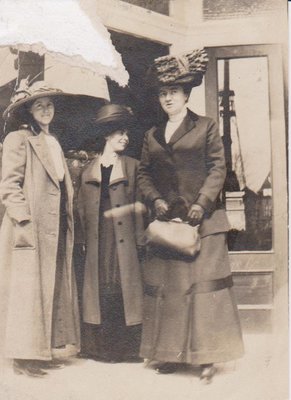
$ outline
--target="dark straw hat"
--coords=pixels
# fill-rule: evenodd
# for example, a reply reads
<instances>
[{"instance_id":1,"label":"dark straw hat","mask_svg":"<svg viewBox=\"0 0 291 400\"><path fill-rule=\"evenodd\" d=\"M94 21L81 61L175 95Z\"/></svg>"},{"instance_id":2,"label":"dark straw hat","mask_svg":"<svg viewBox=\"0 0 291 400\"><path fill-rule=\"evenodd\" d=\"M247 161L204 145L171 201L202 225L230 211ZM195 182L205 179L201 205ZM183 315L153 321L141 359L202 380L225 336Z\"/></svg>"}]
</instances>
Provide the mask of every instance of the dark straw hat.
<instances>
[{"instance_id":1,"label":"dark straw hat","mask_svg":"<svg viewBox=\"0 0 291 400\"><path fill-rule=\"evenodd\" d=\"M199 86L202 82L202 80L207 68L208 58L206 51L203 49L196 49L191 52L179 55L168 55L155 59L147 74L146 81L148 89L149 88L180 84L192 87Z\"/></svg>"},{"instance_id":2,"label":"dark straw hat","mask_svg":"<svg viewBox=\"0 0 291 400\"><path fill-rule=\"evenodd\" d=\"M97 113L96 117L94 120L94 124L99 128L106 128L106 126L123 127L130 127L134 121L134 117L133 113L130 108L121 105L115 104L109 104L100 108Z\"/></svg>"},{"instance_id":3,"label":"dark straw hat","mask_svg":"<svg viewBox=\"0 0 291 400\"><path fill-rule=\"evenodd\" d=\"M44 81L37 81L30 85L29 84L28 79L22 79L18 87L12 97L9 105L3 113L3 117L6 121L16 110L20 110L22 107L31 103L38 98L52 96L54 97L68 95L68 94L63 92L59 89L49 87Z\"/></svg>"}]
</instances>

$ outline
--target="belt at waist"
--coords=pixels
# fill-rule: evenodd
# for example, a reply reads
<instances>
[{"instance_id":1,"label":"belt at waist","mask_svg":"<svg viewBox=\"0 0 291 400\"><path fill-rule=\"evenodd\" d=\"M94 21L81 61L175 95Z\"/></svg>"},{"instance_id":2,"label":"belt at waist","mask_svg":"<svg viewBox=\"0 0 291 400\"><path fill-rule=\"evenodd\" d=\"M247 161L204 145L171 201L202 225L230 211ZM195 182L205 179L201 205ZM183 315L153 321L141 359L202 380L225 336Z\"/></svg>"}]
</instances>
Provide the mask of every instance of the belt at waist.
<instances>
[{"instance_id":1,"label":"belt at waist","mask_svg":"<svg viewBox=\"0 0 291 400\"><path fill-rule=\"evenodd\" d=\"M199 282L192 284L189 289L185 293L185 295L201 293L206 293L220 290L234 286L233 285L233 280L231 275L227 276L227 277L214 280ZM164 286L156 286L145 284L144 287L144 293L149 296L154 297L163 297L163 292Z\"/></svg>"}]
</instances>

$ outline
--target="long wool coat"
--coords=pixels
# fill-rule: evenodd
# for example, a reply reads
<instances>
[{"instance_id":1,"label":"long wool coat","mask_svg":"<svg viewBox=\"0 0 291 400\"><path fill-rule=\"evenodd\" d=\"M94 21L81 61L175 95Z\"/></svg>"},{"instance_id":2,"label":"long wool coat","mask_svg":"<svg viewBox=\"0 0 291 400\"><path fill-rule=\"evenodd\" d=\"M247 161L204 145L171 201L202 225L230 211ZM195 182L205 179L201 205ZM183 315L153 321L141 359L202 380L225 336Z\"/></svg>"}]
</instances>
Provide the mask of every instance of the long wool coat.
<instances>
[{"instance_id":1,"label":"long wool coat","mask_svg":"<svg viewBox=\"0 0 291 400\"><path fill-rule=\"evenodd\" d=\"M1 198L6 210L1 228L0 241L0 256L1 334L1 344L5 343L3 351L6 357L11 358L37 359L48 360L52 358L51 340L53 304L60 215L60 188L43 132L36 136L30 130L21 130L10 133L6 138L3 147L2 179L0 187ZM68 227L66 241L66 263L69 289L74 310L75 328L78 338L79 326L77 298L72 263L73 237L73 216L72 212L73 190L69 173L64 161L67 201L66 206ZM24 226L19 225L23 221L30 221Z\"/></svg>"},{"instance_id":2,"label":"long wool coat","mask_svg":"<svg viewBox=\"0 0 291 400\"><path fill-rule=\"evenodd\" d=\"M113 218L114 231L116 239L118 263L119 267L126 325L135 325L142 322L142 284L141 271L137 253L137 246L144 244L144 237L143 220L141 212L137 205L137 193L136 178L138 166L138 161L126 156L120 156L112 169L109 186L109 193L112 206ZM96 157L83 172L78 201L78 207L85 237L86 249L86 258L84 275L83 298L83 322L99 325L101 323L98 270L99 248L99 209L101 189L100 155Z\"/></svg>"},{"instance_id":3,"label":"long wool coat","mask_svg":"<svg viewBox=\"0 0 291 400\"><path fill-rule=\"evenodd\" d=\"M146 132L138 176L138 184L148 204L152 206L155 199L162 198L169 203L182 195L188 202L189 206L194 203L200 204L205 210L204 218L200 226L201 248L199 255L193 260L187 260L180 257L172 257L163 252L150 252L144 270L145 295L144 302L144 318L141 351L141 357L162 361L175 362L184 362L196 364L219 362L239 357L243 351L238 313L231 286L231 275L227 252L225 233L229 228L225 212L219 198L219 194L223 186L226 173L223 145L214 121L209 118L199 116L188 110L188 113L167 144L165 142L165 124ZM223 285L218 289L218 283Z\"/></svg>"}]
</instances>

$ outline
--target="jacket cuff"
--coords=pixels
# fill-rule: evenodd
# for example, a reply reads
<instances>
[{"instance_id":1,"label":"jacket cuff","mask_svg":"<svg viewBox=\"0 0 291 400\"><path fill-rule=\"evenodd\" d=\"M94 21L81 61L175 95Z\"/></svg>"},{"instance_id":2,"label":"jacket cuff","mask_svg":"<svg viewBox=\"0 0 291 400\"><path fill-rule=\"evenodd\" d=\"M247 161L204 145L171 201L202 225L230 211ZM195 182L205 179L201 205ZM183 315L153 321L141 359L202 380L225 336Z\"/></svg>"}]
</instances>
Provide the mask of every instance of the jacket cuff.
<instances>
[{"instance_id":1,"label":"jacket cuff","mask_svg":"<svg viewBox=\"0 0 291 400\"><path fill-rule=\"evenodd\" d=\"M23 222L24 221L29 221L31 220L31 216L28 212L26 208L27 207L19 206L11 206L7 208L7 212L10 218L19 223Z\"/></svg>"},{"instance_id":2,"label":"jacket cuff","mask_svg":"<svg viewBox=\"0 0 291 400\"><path fill-rule=\"evenodd\" d=\"M206 212L212 212L214 209L215 205L208 197L203 194L199 194L199 195L195 203L196 204L200 205Z\"/></svg>"}]
</instances>

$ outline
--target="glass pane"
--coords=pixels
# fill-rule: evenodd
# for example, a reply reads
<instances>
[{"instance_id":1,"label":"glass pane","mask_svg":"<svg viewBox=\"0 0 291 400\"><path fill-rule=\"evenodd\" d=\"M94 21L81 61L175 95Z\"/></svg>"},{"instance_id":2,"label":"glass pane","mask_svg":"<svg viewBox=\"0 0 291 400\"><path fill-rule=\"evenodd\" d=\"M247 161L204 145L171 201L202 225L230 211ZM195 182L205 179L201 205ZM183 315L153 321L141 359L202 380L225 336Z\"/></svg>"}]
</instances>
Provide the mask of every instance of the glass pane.
<instances>
[{"instance_id":1,"label":"glass pane","mask_svg":"<svg viewBox=\"0 0 291 400\"><path fill-rule=\"evenodd\" d=\"M223 193L223 197L232 229L229 233L229 250L236 251L243 251L248 250L255 251L272 250L272 199L270 125L268 79L268 62L267 57L253 57L222 60L218 60L219 110L219 121L220 131L224 144L227 169L227 175Z\"/></svg>"},{"instance_id":2,"label":"glass pane","mask_svg":"<svg viewBox=\"0 0 291 400\"><path fill-rule=\"evenodd\" d=\"M203 0L203 16L205 20L229 19L241 17L260 16L280 11L286 11L286 2L283 0L227 0Z\"/></svg>"},{"instance_id":3,"label":"glass pane","mask_svg":"<svg viewBox=\"0 0 291 400\"><path fill-rule=\"evenodd\" d=\"M169 4L170 0L122 0L123 1L128 3L133 4L146 9L159 13L166 15L169 15Z\"/></svg>"}]
</instances>

